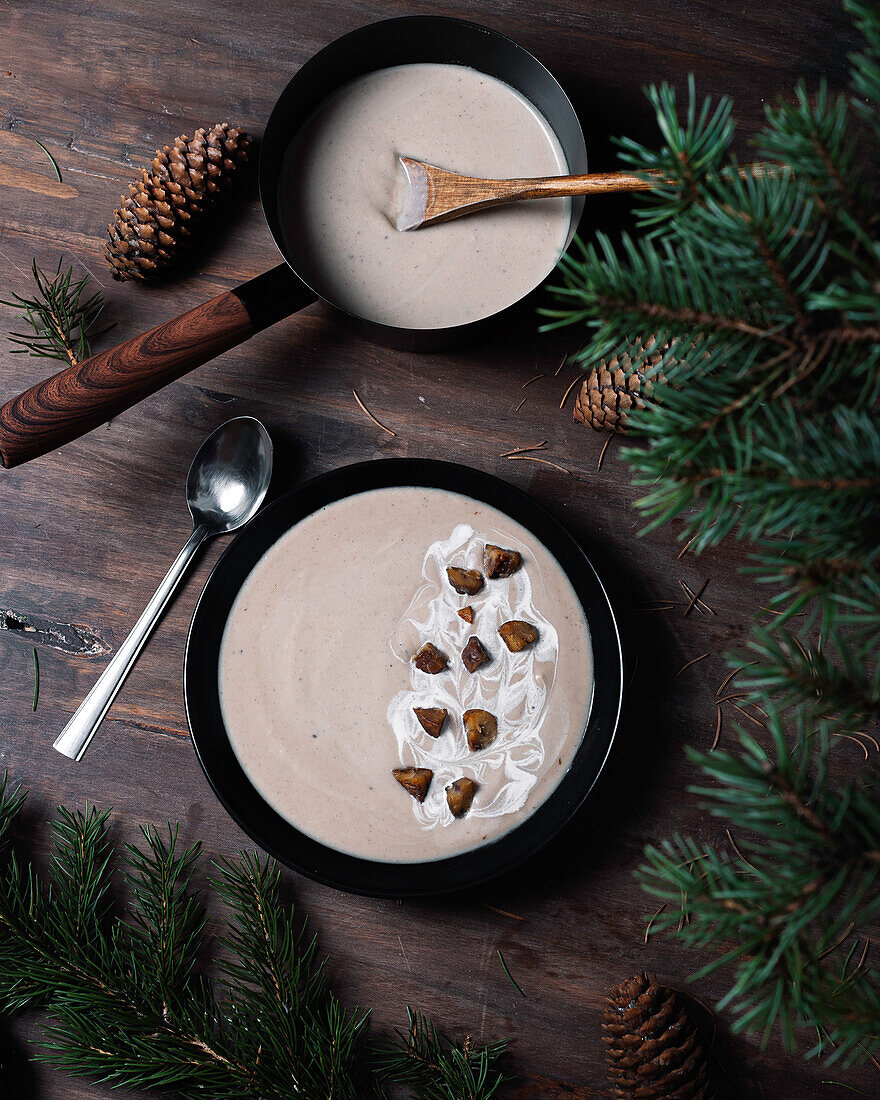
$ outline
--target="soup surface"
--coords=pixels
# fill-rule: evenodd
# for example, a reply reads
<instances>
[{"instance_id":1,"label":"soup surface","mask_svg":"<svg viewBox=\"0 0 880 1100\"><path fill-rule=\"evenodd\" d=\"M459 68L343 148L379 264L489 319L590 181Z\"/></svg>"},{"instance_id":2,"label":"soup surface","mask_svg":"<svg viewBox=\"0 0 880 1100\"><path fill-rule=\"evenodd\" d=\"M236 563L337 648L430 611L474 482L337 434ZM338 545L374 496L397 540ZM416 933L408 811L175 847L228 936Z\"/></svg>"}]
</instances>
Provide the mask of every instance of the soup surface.
<instances>
[{"instance_id":1,"label":"soup surface","mask_svg":"<svg viewBox=\"0 0 880 1100\"><path fill-rule=\"evenodd\" d=\"M530 532L499 511L461 494L409 486L369 491L330 504L291 528L258 562L235 600L222 639L219 678L224 720L234 752L253 785L277 812L315 840L350 854L384 862L427 862L471 849L512 829L546 800L568 768L583 736L593 693L592 646L582 608L560 564ZM480 570L487 541L522 553L523 566L509 578L489 580L476 595L460 595L448 584L446 566ZM498 736L490 746L471 752L462 725L463 711L480 707L497 716ZM434 774L424 802L417 802L390 774L400 766L430 768ZM518 653L508 652L497 629L510 619L525 620L537 628L538 640ZM462 818L453 817L446 800L446 786L464 776L479 784L472 806ZM417 669L411 657L428 640L449 657L448 668L434 676ZM413 707L446 708L449 716L439 737L433 738L419 725ZM460 652L473 635L479 637L491 659L472 675L463 667ZM472 625L456 615L467 604L474 609Z\"/></svg>"},{"instance_id":2,"label":"soup surface","mask_svg":"<svg viewBox=\"0 0 880 1100\"><path fill-rule=\"evenodd\" d=\"M569 198L524 202L410 232L400 232L392 225L402 172L396 157L403 154L467 175L498 178L566 174L567 166L559 141L536 109L509 85L476 70L459 65L411 64L375 71L353 81L331 96L304 125L286 156L280 183L285 237L307 279L326 298L354 314L390 326L421 329L454 326L490 315L513 303L537 286L555 266L567 238L571 209Z\"/></svg>"}]
</instances>

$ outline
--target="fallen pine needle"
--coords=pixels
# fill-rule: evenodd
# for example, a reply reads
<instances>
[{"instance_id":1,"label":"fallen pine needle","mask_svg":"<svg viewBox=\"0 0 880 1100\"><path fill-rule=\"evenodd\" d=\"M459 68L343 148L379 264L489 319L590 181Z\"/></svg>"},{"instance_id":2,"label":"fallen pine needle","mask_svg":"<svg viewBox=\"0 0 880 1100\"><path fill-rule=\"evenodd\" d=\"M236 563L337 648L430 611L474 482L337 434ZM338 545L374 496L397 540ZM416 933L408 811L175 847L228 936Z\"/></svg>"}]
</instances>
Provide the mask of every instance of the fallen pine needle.
<instances>
[{"instance_id":1,"label":"fallen pine needle","mask_svg":"<svg viewBox=\"0 0 880 1100\"><path fill-rule=\"evenodd\" d=\"M498 908L487 903L482 903L484 907L494 912L518 921L525 921L524 917L502 909Z\"/></svg>"},{"instance_id":2,"label":"fallen pine needle","mask_svg":"<svg viewBox=\"0 0 880 1100\"><path fill-rule=\"evenodd\" d=\"M729 828L724 828L729 842L733 850L740 859L750 867L754 869L754 865L747 859L737 845Z\"/></svg>"},{"instance_id":3,"label":"fallen pine needle","mask_svg":"<svg viewBox=\"0 0 880 1100\"><path fill-rule=\"evenodd\" d=\"M520 454L543 449L548 445L546 440L534 445L521 447L513 449L507 452L502 453L499 457L506 458Z\"/></svg>"},{"instance_id":4,"label":"fallen pine needle","mask_svg":"<svg viewBox=\"0 0 880 1100\"><path fill-rule=\"evenodd\" d=\"M697 591L692 592L690 600L684 612L683 617L687 617L690 612L699 600L708 583L708 579L705 580Z\"/></svg>"},{"instance_id":5,"label":"fallen pine needle","mask_svg":"<svg viewBox=\"0 0 880 1100\"><path fill-rule=\"evenodd\" d=\"M655 606L644 605L631 609L633 611L637 613L650 613L660 611L666 611L671 610L675 607L675 603L670 601L665 602L661 601L657 601Z\"/></svg>"},{"instance_id":6,"label":"fallen pine needle","mask_svg":"<svg viewBox=\"0 0 880 1100\"><path fill-rule=\"evenodd\" d=\"M731 702L732 706L743 715L755 724L764 729L766 729L765 724L752 715L741 706L735 702Z\"/></svg>"},{"instance_id":7,"label":"fallen pine needle","mask_svg":"<svg viewBox=\"0 0 880 1100\"><path fill-rule=\"evenodd\" d=\"M680 676L685 671L694 664L704 659L710 655L708 651L692 659L679 669L678 673L676 674L676 678Z\"/></svg>"},{"instance_id":8,"label":"fallen pine needle","mask_svg":"<svg viewBox=\"0 0 880 1100\"><path fill-rule=\"evenodd\" d=\"M62 177L60 169L53 155L42 142L35 138L30 139L39 146L47 156L53 167L57 181L62 183Z\"/></svg>"},{"instance_id":9,"label":"fallen pine needle","mask_svg":"<svg viewBox=\"0 0 880 1100\"><path fill-rule=\"evenodd\" d=\"M863 731L859 731L857 736L865 738L871 742L876 750L880 753L880 745L874 737L867 733Z\"/></svg>"},{"instance_id":10,"label":"fallen pine needle","mask_svg":"<svg viewBox=\"0 0 880 1100\"><path fill-rule=\"evenodd\" d=\"M695 601L696 608L704 613L709 613L716 615L715 610L708 605L701 597L701 595L708 583L708 578L696 594ZM687 596L694 597L694 592L683 580L679 579L679 583Z\"/></svg>"},{"instance_id":11,"label":"fallen pine needle","mask_svg":"<svg viewBox=\"0 0 880 1100\"><path fill-rule=\"evenodd\" d=\"M523 390L532 383L537 380L546 376L543 373L535 375L528 380L521 386L521 390Z\"/></svg>"},{"instance_id":12,"label":"fallen pine needle","mask_svg":"<svg viewBox=\"0 0 880 1100\"><path fill-rule=\"evenodd\" d=\"M554 377L558 376L558 375L565 364L567 360L567 355L563 355L554 373Z\"/></svg>"},{"instance_id":13,"label":"fallen pine needle","mask_svg":"<svg viewBox=\"0 0 880 1100\"><path fill-rule=\"evenodd\" d=\"M528 398L524 397L519 403L514 410L514 413L517 413L526 402Z\"/></svg>"},{"instance_id":14,"label":"fallen pine needle","mask_svg":"<svg viewBox=\"0 0 880 1100\"><path fill-rule=\"evenodd\" d=\"M40 685L40 673L38 655L36 647L33 648L34 682L34 688L32 710L34 713L36 711L38 702Z\"/></svg>"},{"instance_id":15,"label":"fallen pine needle","mask_svg":"<svg viewBox=\"0 0 880 1100\"><path fill-rule=\"evenodd\" d=\"M644 938L644 943L647 945L652 925L656 919L667 907L665 902L651 917L646 927Z\"/></svg>"},{"instance_id":16,"label":"fallen pine needle","mask_svg":"<svg viewBox=\"0 0 880 1100\"><path fill-rule=\"evenodd\" d=\"M508 968L500 949L498 949L497 953L503 969L510 982L523 998L526 997L525 993L513 977Z\"/></svg>"},{"instance_id":17,"label":"fallen pine needle","mask_svg":"<svg viewBox=\"0 0 880 1100\"><path fill-rule=\"evenodd\" d=\"M614 436L609 435L601 450L597 465L597 471L601 470L606 452Z\"/></svg>"},{"instance_id":18,"label":"fallen pine needle","mask_svg":"<svg viewBox=\"0 0 880 1100\"><path fill-rule=\"evenodd\" d=\"M571 477L571 471L552 461L536 456L529 454L515 454L508 456L510 460L527 460L544 464L552 467Z\"/></svg>"},{"instance_id":19,"label":"fallen pine needle","mask_svg":"<svg viewBox=\"0 0 880 1100\"><path fill-rule=\"evenodd\" d=\"M864 1091L848 1083L832 1079L822 1079L820 1083L824 1085L835 1085L844 1088L862 1095L867 1095Z\"/></svg>"},{"instance_id":20,"label":"fallen pine needle","mask_svg":"<svg viewBox=\"0 0 880 1100\"><path fill-rule=\"evenodd\" d=\"M725 688L736 675L747 667L753 666L756 662L749 662L741 666L732 671L724 680L716 691L716 696L720 696Z\"/></svg>"},{"instance_id":21,"label":"fallen pine needle","mask_svg":"<svg viewBox=\"0 0 880 1100\"><path fill-rule=\"evenodd\" d=\"M850 740L858 745L863 750L865 761L868 761L869 757L869 753L866 745L854 736L842 733L837 733L833 736Z\"/></svg>"},{"instance_id":22,"label":"fallen pine needle","mask_svg":"<svg viewBox=\"0 0 880 1100\"><path fill-rule=\"evenodd\" d=\"M396 433L392 430L380 422L374 415L365 405L354 388L352 392L359 406L368 417L381 429L390 435L396 437Z\"/></svg>"},{"instance_id":23,"label":"fallen pine needle","mask_svg":"<svg viewBox=\"0 0 880 1100\"><path fill-rule=\"evenodd\" d=\"M719 741L722 728L723 716L722 708L718 705L717 712L717 719L714 739L709 751L712 752L716 749Z\"/></svg>"},{"instance_id":24,"label":"fallen pine needle","mask_svg":"<svg viewBox=\"0 0 880 1100\"><path fill-rule=\"evenodd\" d=\"M582 376L578 374L568 387L564 394L560 403L559 408L563 408L568 397L572 390L579 381L582 381Z\"/></svg>"},{"instance_id":25,"label":"fallen pine needle","mask_svg":"<svg viewBox=\"0 0 880 1100\"><path fill-rule=\"evenodd\" d=\"M681 559L698 536L699 535L694 535L688 540L677 556L677 560Z\"/></svg>"},{"instance_id":26,"label":"fallen pine needle","mask_svg":"<svg viewBox=\"0 0 880 1100\"><path fill-rule=\"evenodd\" d=\"M843 943L852 931L855 923L851 922L841 936L832 944L823 951L815 958L817 962L832 952Z\"/></svg>"}]
</instances>

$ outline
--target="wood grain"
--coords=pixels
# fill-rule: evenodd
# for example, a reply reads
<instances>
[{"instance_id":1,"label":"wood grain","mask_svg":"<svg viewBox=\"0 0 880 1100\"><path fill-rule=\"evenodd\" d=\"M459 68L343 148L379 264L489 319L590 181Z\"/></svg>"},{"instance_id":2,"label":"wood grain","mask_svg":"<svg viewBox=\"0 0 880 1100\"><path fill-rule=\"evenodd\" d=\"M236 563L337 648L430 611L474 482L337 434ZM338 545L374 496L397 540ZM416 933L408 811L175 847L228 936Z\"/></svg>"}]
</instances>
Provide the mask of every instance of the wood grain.
<instances>
[{"instance_id":1,"label":"wood grain","mask_svg":"<svg viewBox=\"0 0 880 1100\"><path fill-rule=\"evenodd\" d=\"M397 223L398 230L412 230L424 226L442 223L462 216L514 202L542 198L589 196L650 190L653 184L642 177L621 172L513 179L493 179L464 176L412 158L400 156L399 160L407 176L408 188ZM662 178L660 173L655 173L657 180Z\"/></svg>"},{"instance_id":2,"label":"wood grain","mask_svg":"<svg viewBox=\"0 0 880 1100\"><path fill-rule=\"evenodd\" d=\"M744 644L750 619L767 597L739 573L747 549L733 542L698 558L681 552L679 523L640 539L637 497L615 439L597 471L603 441L558 405L575 372L559 360L580 346L582 332L539 337L532 303L491 334L453 354L419 357L366 344L314 307L251 338L59 451L0 474L0 605L34 621L83 624L113 650L124 637L190 530L182 489L188 464L205 434L232 415L251 414L265 420L277 448L273 493L344 463L387 456L426 456L469 463L529 490L575 532L608 585L621 620L630 686L619 742L602 785L577 821L542 857L508 878L464 897L403 904L344 896L288 872L283 882L330 957L329 976L347 1002L372 1008L375 1029L401 1026L409 1003L434 1015L444 1030L481 1040L512 1036L516 1100L577 1100L608 1095L599 1025L606 988L644 966L679 987L706 959L652 933L645 944L643 917L657 908L632 879L645 843L681 831L724 844L723 829L700 810L684 745L708 749L716 732L715 690L727 673L723 654ZM251 1L246 20L235 0L152 0L148 19L136 0L18 0L3 7L4 59L0 71L0 130L39 138L52 152L76 198L17 187L0 186L0 297L28 291L31 257L49 268L61 252L103 284L115 338L131 337L269 268L279 260L254 195L241 202L224 233L182 279L151 289L112 282L101 253L107 224L131 169L180 132L231 117L257 136L289 75L332 38L374 19L405 14L449 14L475 19L512 36L548 65L569 93L585 126L591 170L614 171L613 134L659 141L642 85L668 79L683 95L690 70L701 94L734 95L740 159L763 122L764 106L803 77L812 88L823 75L840 89L856 39L838 3L812 0L602 0L334 0ZM211 858L249 845L215 800L189 744L181 693L183 649L195 600L225 540L207 550L154 635L84 762L75 766L50 748L53 740L97 676L107 656L85 659L40 646L41 694L34 715L31 640L0 630L1 766L32 790L23 835L41 861L47 856L44 824L59 803L112 807L115 836L134 841L139 823L179 820L182 844L202 839ZM826 1079L878 1095L878 1070L826 1068L731 1034L729 1013L721 1013L715 1047L726 1065L728 1093L738 1099L822 1100L859 1095ZM35 1015L0 1028L0 1057L12 1072L3 1086L11 1100L109 1100L115 1093L27 1061L45 1021ZM0 392L7 397L30 387L47 368L0 342ZM583 233L629 225L629 199L609 197L587 207ZM2 143L2 161L14 170L53 175L40 148L20 138ZM546 455L573 474L499 455L547 439ZM724 971L687 987L709 1005L728 988ZM679 578L702 593L716 615L685 611ZM396 436L383 434L358 408L351 389ZM498 947L527 996L520 999L498 964ZM735 711L725 715L719 747L732 745ZM857 771L861 753L848 744L840 754ZM676 601L665 613L643 610L653 599ZM675 678L687 661L705 652L711 655Z\"/></svg>"},{"instance_id":3,"label":"wood grain","mask_svg":"<svg viewBox=\"0 0 880 1100\"><path fill-rule=\"evenodd\" d=\"M46 453L91 430L173 380L245 340L254 331L252 321L240 298L228 291L144 333L63 370L29 388L0 408L0 460L7 469Z\"/></svg>"}]
</instances>

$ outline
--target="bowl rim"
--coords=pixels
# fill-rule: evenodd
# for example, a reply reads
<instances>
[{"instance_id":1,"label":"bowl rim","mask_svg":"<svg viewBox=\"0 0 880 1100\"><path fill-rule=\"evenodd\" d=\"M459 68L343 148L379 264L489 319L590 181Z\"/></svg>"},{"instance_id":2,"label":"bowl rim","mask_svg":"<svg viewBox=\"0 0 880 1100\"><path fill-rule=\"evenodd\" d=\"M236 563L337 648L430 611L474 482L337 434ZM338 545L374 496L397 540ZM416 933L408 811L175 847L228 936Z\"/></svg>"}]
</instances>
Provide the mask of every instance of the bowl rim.
<instances>
[{"instance_id":1,"label":"bowl rim","mask_svg":"<svg viewBox=\"0 0 880 1100\"><path fill-rule=\"evenodd\" d=\"M490 474L456 463L420 458L395 458L362 462L334 469L292 488L270 503L233 539L213 568L196 603L186 642L183 677L184 702L191 739L202 770L225 811L254 842L280 862L321 883L352 893L377 897L412 897L447 893L472 887L508 872L548 844L581 808L605 767L616 734L623 698L623 658L618 628L608 595L589 559L574 537L546 508L522 490ZM583 606L591 636L594 672L593 695L583 737L569 768L543 802L519 824L492 841L456 855L417 863L384 863L332 849L299 830L271 807L254 788L233 752L220 711L218 673L220 644L227 617L242 585L264 553L293 526L326 505L363 492L392 487L436 488L460 493L498 509L530 531L558 560Z\"/></svg>"}]
</instances>

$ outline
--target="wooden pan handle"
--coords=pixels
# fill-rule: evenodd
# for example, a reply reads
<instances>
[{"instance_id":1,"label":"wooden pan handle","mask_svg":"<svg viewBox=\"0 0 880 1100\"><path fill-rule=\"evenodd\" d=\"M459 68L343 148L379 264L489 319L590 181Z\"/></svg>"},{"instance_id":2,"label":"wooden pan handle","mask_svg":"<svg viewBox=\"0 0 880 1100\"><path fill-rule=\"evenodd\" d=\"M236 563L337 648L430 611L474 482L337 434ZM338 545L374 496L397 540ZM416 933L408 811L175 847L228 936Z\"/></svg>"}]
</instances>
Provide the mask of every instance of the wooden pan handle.
<instances>
[{"instance_id":1,"label":"wooden pan handle","mask_svg":"<svg viewBox=\"0 0 880 1100\"><path fill-rule=\"evenodd\" d=\"M46 453L82 435L187 372L247 339L250 335L307 304L314 297L285 264L232 291L226 292L159 326L47 378L0 408L0 460L7 469Z\"/></svg>"}]
</instances>

